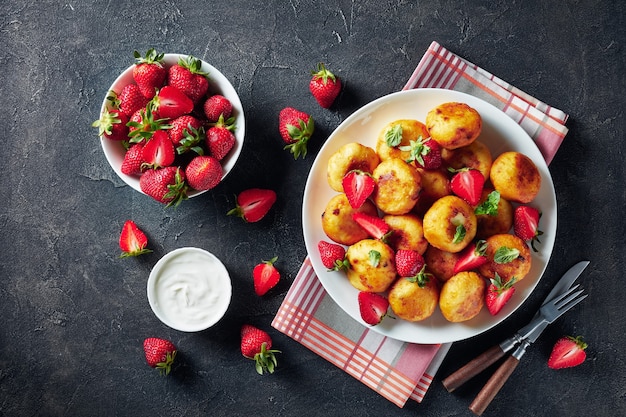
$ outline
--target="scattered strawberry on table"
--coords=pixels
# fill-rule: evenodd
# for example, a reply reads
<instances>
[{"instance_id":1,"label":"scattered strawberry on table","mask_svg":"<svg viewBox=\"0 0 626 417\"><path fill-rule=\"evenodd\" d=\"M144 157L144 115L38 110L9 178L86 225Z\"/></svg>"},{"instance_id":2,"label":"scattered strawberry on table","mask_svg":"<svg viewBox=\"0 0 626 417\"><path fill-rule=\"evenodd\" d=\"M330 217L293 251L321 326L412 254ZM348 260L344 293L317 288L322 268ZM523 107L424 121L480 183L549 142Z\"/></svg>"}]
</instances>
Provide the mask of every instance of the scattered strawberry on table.
<instances>
[{"instance_id":1,"label":"scattered strawberry on table","mask_svg":"<svg viewBox=\"0 0 626 417\"><path fill-rule=\"evenodd\" d=\"M137 226L135 222L131 220L127 220L124 224L119 239L119 245L122 251L121 258L137 256L148 253L153 252L146 247L148 243L147 235Z\"/></svg>"},{"instance_id":2,"label":"scattered strawberry on table","mask_svg":"<svg viewBox=\"0 0 626 417\"><path fill-rule=\"evenodd\" d=\"M555 344L548 360L548 366L552 369L559 369L577 366L583 363L586 358L586 350L588 346L581 336L574 337L570 336L563 336Z\"/></svg>"},{"instance_id":3,"label":"scattered strawberry on table","mask_svg":"<svg viewBox=\"0 0 626 417\"><path fill-rule=\"evenodd\" d=\"M158 369L161 375L168 375L175 360L177 350L174 344L170 341L162 338L151 337L145 339L143 343L143 347L147 363L150 367Z\"/></svg>"},{"instance_id":4,"label":"scattered strawberry on table","mask_svg":"<svg viewBox=\"0 0 626 417\"><path fill-rule=\"evenodd\" d=\"M286 143L285 150L290 150L294 157L297 160L300 156L305 157L307 153L307 144L314 132L314 121L312 117L306 113L291 107L286 107L279 112L279 132L284 142Z\"/></svg>"},{"instance_id":5,"label":"scattered strawberry on table","mask_svg":"<svg viewBox=\"0 0 626 417\"><path fill-rule=\"evenodd\" d=\"M322 263L330 271L337 271L347 269L349 264L346 258L346 251L344 247L338 244L325 241L320 241L318 244L318 249Z\"/></svg>"},{"instance_id":6,"label":"scattered strawberry on table","mask_svg":"<svg viewBox=\"0 0 626 417\"><path fill-rule=\"evenodd\" d=\"M269 211L274 204L277 198L276 194L273 190L267 189L253 188L242 191L237 197L237 202L236 207L227 212L227 215L234 215L242 218L247 222L251 223L260 221Z\"/></svg>"},{"instance_id":7,"label":"scattered strawberry on table","mask_svg":"<svg viewBox=\"0 0 626 417\"><path fill-rule=\"evenodd\" d=\"M368 324L373 326L378 324L382 321L384 317L388 316L387 311L388 313L389 302L387 298L380 294L361 291L358 294L358 301L361 318Z\"/></svg>"},{"instance_id":8,"label":"scattered strawberry on table","mask_svg":"<svg viewBox=\"0 0 626 417\"><path fill-rule=\"evenodd\" d=\"M253 277L254 289L257 295L262 296L266 294L271 289L277 285L280 280L280 273L274 264L278 260L278 256L258 264L253 268Z\"/></svg>"},{"instance_id":9,"label":"scattered strawberry on table","mask_svg":"<svg viewBox=\"0 0 626 417\"><path fill-rule=\"evenodd\" d=\"M537 208L522 205L515 208L514 213L514 233L523 240L530 241L532 249L536 252L535 242L540 243L539 237L544 233L538 229L539 221L541 214Z\"/></svg>"},{"instance_id":10,"label":"scattered strawberry on table","mask_svg":"<svg viewBox=\"0 0 626 417\"><path fill-rule=\"evenodd\" d=\"M278 350L272 350L272 340L268 333L249 324L244 324L241 329L241 342L240 347L242 355L247 358L255 361L255 369L261 376L264 372L273 373L277 365L277 360L275 354L281 352Z\"/></svg>"},{"instance_id":11,"label":"scattered strawberry on table","mask_svg":"<svg viewBox=\"0 0 626 417\"><path fill-rule=\"evenodd\" d=\"M485 303L490 314L494 316L498 314L515 293L515 288L513 285L516 281L516 277L513 277L504 283L500 276L496 273L494 278L491 279L487 288L487 292L485 298Z\"/></svg>"},{"instance_id":12,"label":"scattered strawberry on table","mask_svg":"<svg viewBox=\"0 0 626 417\"><path fill-rule=\"evenodd\" d=\"M342 84L340 78L327 69L323 63L319 63L316 70L312 71L312 78L309 84L309 88L312 94L320 106L327 109L331 107L336 98L340 93Z\"/></svg>"}]
</instances>

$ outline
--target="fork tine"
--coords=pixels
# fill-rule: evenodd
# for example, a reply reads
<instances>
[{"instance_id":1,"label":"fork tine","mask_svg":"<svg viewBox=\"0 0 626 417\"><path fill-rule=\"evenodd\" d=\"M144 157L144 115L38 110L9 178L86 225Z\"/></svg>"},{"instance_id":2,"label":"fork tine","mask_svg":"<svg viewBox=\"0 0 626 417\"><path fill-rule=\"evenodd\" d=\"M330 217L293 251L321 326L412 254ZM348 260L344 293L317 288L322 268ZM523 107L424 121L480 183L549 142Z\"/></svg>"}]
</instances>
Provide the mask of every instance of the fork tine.
<instances>
[{"instance_id":1,"label":"fork tine","mask_svg":"<svg viewBox=\"0 0 626 417\"><path fill-rule=\"evenodd\" d=\"M588 296L588 294L580 295L584 293L584 289L582 289L570 295L565 299L558 302L556 306L559 311L563 313L567 311Z\"/></svg>"}]
</instances>

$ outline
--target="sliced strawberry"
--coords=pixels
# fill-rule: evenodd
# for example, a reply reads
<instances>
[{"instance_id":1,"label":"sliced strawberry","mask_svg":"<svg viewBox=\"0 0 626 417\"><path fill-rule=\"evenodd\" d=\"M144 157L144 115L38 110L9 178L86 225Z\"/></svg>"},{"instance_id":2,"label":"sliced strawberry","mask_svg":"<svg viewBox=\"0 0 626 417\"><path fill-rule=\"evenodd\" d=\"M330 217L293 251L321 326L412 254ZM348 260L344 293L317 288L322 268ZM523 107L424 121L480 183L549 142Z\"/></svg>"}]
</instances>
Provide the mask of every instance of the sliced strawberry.
<instances>
[{"instance_id":1,"label":"sliced strawberry","mask_svg":"<svg viewBox=\"0 0 626 417\"><path fill-rule=\"evenodd\" d=\"M480 200L485 179L481 172L475 169L467 168L462 168L458 170L450 169L451 171L455 173L450 182L451 189L456 195L464 200L472 206L476 206Z\"/></svg>"},{"instance_id":2,"label":"sliced strawberry","mask_svg":"<svg viewBox=\"0 0 626 417\"><path fill-rule=\"evenodd\" d=\"M331 107L336 98L339 94L341 90L341 80L325 67L324 63L319 63L316 70L312 71L312 78L309 84L309 88L312 94L320 106L327 109Z\"/></svg>"},{"instance_id":3,"label":"sliced strawberry","mask_svg":"<svg viewBox=\"0 0 626 417\"><path fill-rule=\"evenodd\" d=\"M548 360L548 366L552 369L559 369L577 366L583 363L586 358L586 354L585 349L589 346L583 340L582 336L574 337L566 336L559 339L555 344Z\"/></svg>"},{"instance_id":4,"label":"sliced strawberry","mask_svg":"<svg viewBox=\"0 0 626 417\"><path fill-rule=\"evenodd\" d=\"M152 137L143 147L142 153L144 162L144 168L158 168L172 165L175 159L175 150L174 146L166 132L162 130L155 131Z\"/></svg>"},{"instance_id":5,"label":"sliced strawberry","mask_svg":"<svg viewBox=\"0 0 626 417\"><path fill-rule=\"evenodd\" d=\"M271 289L277 285L280 280L280 273L274 265L278 258L279 257L275 257L256 265L253 270L253 276L254 288L257 295L262 296L266 294Z\"/></svg>"},{"instance_id":6,"label":"sliced strawberry","mask_svg":"<svg viewBox=\"0 0 626 417\"><path fill-rule=\"evenodd\" d=\"M401 146L399 149L403 151L409 151L409 157L407 161L409 163L415 163L416 166L428 170L433 170L441 168L442 162L441 147L439 143L429 138L424 139L420 136L417 141L410 141L410 145L406 146Z\"/></svg>"},{"instance_id":7,"label":"sliced strawberry","mask_svg":"<svg viewBox=\"0 0 626 417\"><path fill-rule=\"evenodd\" d=\"M513 277L503 284L500 276L496 273L495 277L489 281L491 282L487 289L487 293L485 299L485 303L489 311L493 315L498 314L504 306L511 298L515 292L515 288L513 286L517 278Z\"/></svg>"},{"instance_id":8,"label":"sliced strawberry","mask_svg":"<svg viewBox=\"0 0 626 417\"><path fill-rule=\"evenodd\" d=\"M362 212L354 212L352 215L353 220L360 225L363 229L367 231L370 236L376 239L385 240L392 231L390 226L381 218Z\"/></svg>"},{"instance_id":9,"label":"sliced strawberry","mask_svg":"<svg viewBox=\"0 0 626 417\"><path fill-rule=\"evenodd\" d=\"M484 239L479 241L473 242L466 248L462 251L454 266L454 274L464 271L468 271L476 269L487 262L486 251L487 247L487 243Z\"/></svg>"},{"instance_id":10,"label":"sliced strawberry","mask_svg":"<svg viewBox=\"0 0 626 417\"><path fill-rule=\"evenodd\" d=\"M361 207L374 191L376 184L375 180L369 173L359 170L352 170L345 175L342 182L344 192L352 208L357 209Z\"/></svg>"},{"instance_id":11,"label":"sliced strawberry","mask_svg":"<svg viewBox=\"0 0 626 417\"><path fill-rule=\"evenodd\" d=\"M326 241L320 241L318 244L318 249L322 263L330 271L339 271L337 270L347 269L348 263L345 257L346 251L344 247L335 243L331 243Z\"/></svg>"},{"instance_id":12,"label":"sliced strawberry","mask_svg":"<svg viewBox=\"0 0 626 417\"><path fill-rule=\"evenodd\" d=\"M361 317L365 323L373 326L379 324L387 314L389 303L388 299L380 294L360 291L358 295L358 303Z\"/></svg>"},{"instance_id":13,"label":"sliced strawberry","mask_svg":"<svg viewBox=\"0 0 626 417\"><path fill-rule=\"evenodd\" d=\"M226 215L236 215L251 223L260 221L267 213L271 208L275 202L277 197L275 191L268 189L253 188L241 192L237 197L237 204L235 208L230 210Z\"/></svg>"},{"instance_id":14,"label":"sliced strawberry","mask_svg":"<svg viewBox=\"0 0 626 417\"><path fill-rule=\"evenodd\" d=\"M121 258L132 257L152 252L152 250L146 248L148 241L147 237L132 220L128 220L124 223L119 240L119 245L122 251Z\"/></svg>"},{"instance_id":15,"label":"sliced strawberry","mask_svg":"<svg viewBox=\"0 0 626 417\"><path fill-rule=\"evenodd\" d=\"M182 92L176 88L168 85L161 88L153 99L154 107L160 118L173 119L183 115L191 113L194 107L193 101Z\"/></svg>"},{"instance_id":16,"label":"sliced strawberry","mask_svg":"<svg viewBox=\"0 0 626 417\"><path fill-rule=\"evenodd\" d=\"M538 209L528 206L518 206L514 212L514 233L523 240L529 241L530 239L532 248L536 253L535 242L541 243L539 237L544 233L538 229L538 225L541 214Z\"/></svg>"}]
</instances>

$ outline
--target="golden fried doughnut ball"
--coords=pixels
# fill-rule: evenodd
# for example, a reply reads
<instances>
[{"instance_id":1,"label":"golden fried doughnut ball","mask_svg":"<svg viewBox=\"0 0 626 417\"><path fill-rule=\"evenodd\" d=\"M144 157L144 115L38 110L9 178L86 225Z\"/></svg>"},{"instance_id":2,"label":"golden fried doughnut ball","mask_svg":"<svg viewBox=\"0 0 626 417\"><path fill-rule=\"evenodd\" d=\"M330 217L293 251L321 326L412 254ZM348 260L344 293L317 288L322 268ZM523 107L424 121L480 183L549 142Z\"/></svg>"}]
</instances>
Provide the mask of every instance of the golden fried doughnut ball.
<instances>
[{"instance_id":1,"label":"golden fried doughnut ball","mask_svg":"<svg viewBox=\"0 0 626 417\"><path fill-rule=\"evenodd\" d=\"M327 179L329 184L332 189L338 192L343 192L343 188L342 181L344 176L349 172L357 169L371 174L380 161L378 156L375 150L359 143L347 143L340 148L329 158L327 166Z\"/></svg>"},{"instance_id":2,"label":"golden fried doughnut ball","mask_svg":"<svg viewBox=\"0 0 626 417\"><path fill-rule=\"evenodd\" d=\"M485 239L490 236L497 234L506 233L510 230L513 225L514 217L513 218L514 210L512 204L501 196L500 196L497 208L497 212L495 215L487 214L477 214L477 229L476 238L481 239ZM479 206L483 204L488 198L490 194L495 190L491 187L486 187L483 191L479 202Z\"/></svg>"},{"instance_id":3,"label":"golden fried doughnut ball","mask_svg":"<svg viewBox=\"0 0 626 417\"><path fill-rule=\"evenodd\" d=\"M489 179L490 172L493 161L491 152L487 146L480 141L476 140L468 145L453 150L447 149L442 149L442 159L450 168L459 169L466 167L475 169L481 172L486 180Z\"/></svg>"},{"instance_id":4,"label":"golden fried doughnut ball","mask_svg":"<svg viewBox=\"0 0 626 417\"><path fill-rule=\"evenodd\" d=\"M473 207L457 196L451 195L440 198L434 203L426 213L423 219L424 235L429 244L442 250L455 253L459 252L463 249L474 239L477 228L477 221Z\"/></svg>"},{"instance_id":5,"label":"golden fried doughnut ball","mask_svg":"<svg viewBox=\"0 0 626 417\"><path fill-rule=\"evenodd\" d=\"M357 289L361 291L374 292L384 292L396 280L395 254L393 250L386 244L379 240L371 239L364 239L348 247L346 253L346 257L350 265L347 271L347 276L351 284Z\"/></svg>"},{"instance_id":6,"label":"golden fried doughnut ball","mask_svg":"<svg viewBox=\"0 0 626 417\"><path fill-rule=\"evenodd\" d=\"M388 237L387 242L395 251L402 249L408 249L416 251L423 255L428 247L428 243L424 236L422 219L415 215L411 214L405 214L403 215L386 215L382 218L392 229L392 234Z\"/></svg>"},{"instance_id":7,"label":"golden fried doughnut ball","mask_svg":"<svg viewBox=\"0 0 626 417\"><path fill-rule=\"evenodd\" d=\"M489 279L494 278L496 273L501 277L502 282L507 282L514 276L517 282L521 280L527 275L531 268L532 264L532 259L530 250L526 243L518 237L512 234L505 233L491 236L486 239L487 247L485 254L488 260L487 263L480 266L478 270L484 277ZM506 249L512 250L518 252L518 256L508 262L502 263L498 258L497 253Z\"/></svg>"},{"instance_id":8,"label":"golden fried doughnut ball","mask_svg":"<svg viewBox=\"0 0 626 417\"><path fill-rule=\"evenodd\" d=\"M477 272L467 271L454 275L443 284L440 294L439 305L442 313L445 319L451 322L461 322L469 320L478 315L484 304L484 299L486 287L486 282Z\"/></svg>"},{"instance_id":9,"label":"golden fried doughnut ball","mask_svg":"<svg viewBox=\"0 0 626 417\"><path fill-rule=\"evenodd\" d=\"M322 215L322 227L327 236L336 243L347 245L351 245L361 240L369 237L368 233L357 223L352 218L353 212L364 212L374 216L378 215L376 206L372 202L368 200L358 209L353 209L344 193L335 196L329 201Z\"/></svg>"},{"instance_id":10,"label":"golden fried doughnut ball","mask_svg":"<svg viewBox=\"0 0 626 417\"><path fill-rule=\"evenodd\" d=\"M535 198L539 191L541 186L541 175L536 165L528 156L518 152L510 151L500 154L494 161L490 173L490 178L492 183L496 190L500 192L501 196L510 201L517 202L525 204L530 202Z\"/></svg>"},{"instance_id":11,"label":"golden fried doughnut ball","mask_svg":"<svg viewBox=\"0 0 626 417\"><path fill-rule=\"evenodd\" d=\"M450 180L448 174L442 170L426 170L422 168L417 168L422 180L421 185L422 185L419 197L413 211L422 217L435 201L445 196L452 194L450 186Z\"/></svg>"},{"instance_id":12,"label":"golden fried doughnut ball","mask_svg":"<svg viewBox=\"0 0 626 417\"><path fill-rule=\"evenodd\" d=\"M405 320L413 322L424 320L433 314L439 302L439 288L436 279L428 279L423 286L406 278L399 278L394 283L388 293L388 300L391 308L396 316Z\"/></svg>"},{"instance_id":13,"label":"golden fried doughnut ball","mask_svg":"<svg viewBox=\"0 0 626 417\"><path fill-rule=\"evenodd\" d=\"M457 261L460 257L460 253L453 253L441 250L433 246L429 246L423 256L428 269L440 282L444 282L454 275L454 267Z\"/></svg>"},{"instance_id":14,"label":"golden fried doughnut ball","mask_svg":"<svg viewBox=\"0 0 626 417\"><path fill-rule=\"evenodd\" d=\"M454 149L469 145L479 136L482 128L482 120L480 114L474 109L465 103L449 102L440 105L429 111L426 117L425 123L432 139L438 142L443 148L450 149Z\"/></svg>"},{"instance_id":15,"label":"golden fried doughnut ball","mask_svg":"<svg viewBox=\"0 0 626 417\"><path fill-rule=\"evenodd\" d=\"M384 127L379 134L376 145L376 151L381 160L393 158L399 158L405 161L409 159L410 155L410 151L403 151L398 148L401 146L409 146L411 141L417 141L419 137L426 138L430 136L426 127L422 122L416 120L406 119L400 119L391 122ZM392 141L400 139L397 144L393 144Z\"/></svg>"},{"instance_id":16,"label":"golden fried doughnut ball","mask_svg":"<svg viewBox=\"0 0 626 417\"><path fill-rule=\"evenodd\" d=\"M405 214L411 211L416 204L421 188L421 178L419 173L415 167L398 158L392 158L381 162L374 170L372 174L376 182L376 187L372 196L374 202L381 211L387 214Z\"/></svg>"}]
</instances>

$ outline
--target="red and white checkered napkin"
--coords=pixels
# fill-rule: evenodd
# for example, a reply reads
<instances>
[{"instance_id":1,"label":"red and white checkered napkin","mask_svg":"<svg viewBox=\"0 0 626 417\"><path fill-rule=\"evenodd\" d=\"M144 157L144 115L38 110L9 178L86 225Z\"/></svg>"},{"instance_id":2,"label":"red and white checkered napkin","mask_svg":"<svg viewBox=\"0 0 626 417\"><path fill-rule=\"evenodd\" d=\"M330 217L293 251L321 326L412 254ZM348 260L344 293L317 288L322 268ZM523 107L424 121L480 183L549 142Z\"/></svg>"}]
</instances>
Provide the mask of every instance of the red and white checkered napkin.
<instances>
[{"instance_id":1,"label":"red and white checkered napkin","mask_svg":"<svg viewBox=\"0 0 626 417\"><path fill-rule=\"evenodd\" d=\"M400 407L404 405L409 398L421 402L451 344L435 345L424 345L401 342L381 335L352 319L327 294L317 277L307 256L271 325L312 350ZM433 42L420 62L404 88L442 88L456 90L474 95L498 107L520 124L535 141L549 164L568 131L564 125L569 115L534 98Z\"/></svg>"}]
</instances>

